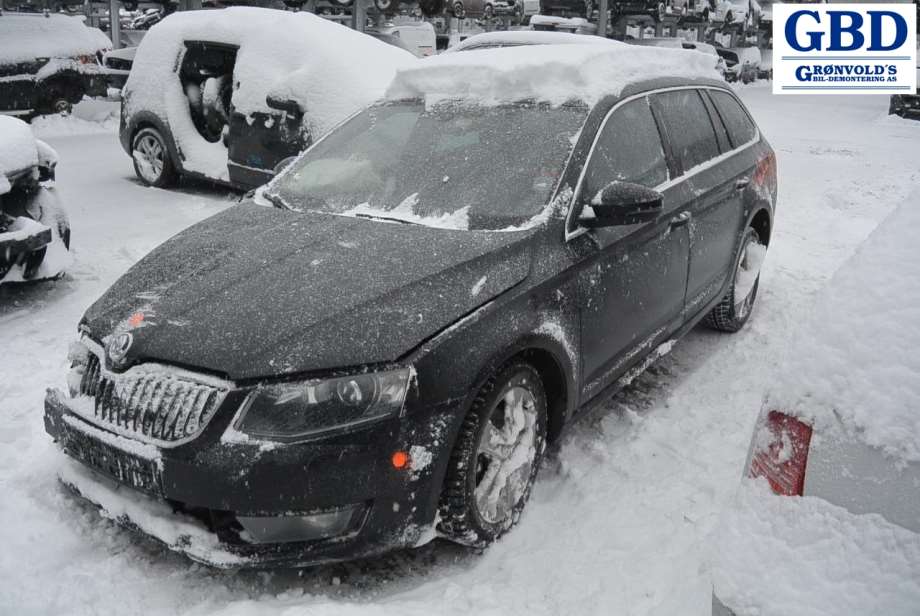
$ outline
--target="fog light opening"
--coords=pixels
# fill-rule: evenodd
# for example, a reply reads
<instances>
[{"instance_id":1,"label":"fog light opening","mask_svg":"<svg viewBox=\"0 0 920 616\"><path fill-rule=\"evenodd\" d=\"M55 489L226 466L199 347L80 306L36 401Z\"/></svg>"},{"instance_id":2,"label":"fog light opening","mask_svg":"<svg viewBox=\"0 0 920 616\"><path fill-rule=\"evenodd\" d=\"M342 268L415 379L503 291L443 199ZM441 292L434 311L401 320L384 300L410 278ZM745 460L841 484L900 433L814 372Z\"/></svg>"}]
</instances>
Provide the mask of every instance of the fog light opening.
<instances>
[{"instance_id":1,"label":"fog light opening","mask_svg":"<svg viewBox=\"0 0 920 616\"><path fill-rule=\"evenodd\" d=\"M245 531L240 537L251 543L279 543L311 541L335 537L346 533L350 528L356 512L362 506L357 504L328 511L307 515L299 515L260 517L237 516L238 521Z\"/></svg>"}]
</instances>

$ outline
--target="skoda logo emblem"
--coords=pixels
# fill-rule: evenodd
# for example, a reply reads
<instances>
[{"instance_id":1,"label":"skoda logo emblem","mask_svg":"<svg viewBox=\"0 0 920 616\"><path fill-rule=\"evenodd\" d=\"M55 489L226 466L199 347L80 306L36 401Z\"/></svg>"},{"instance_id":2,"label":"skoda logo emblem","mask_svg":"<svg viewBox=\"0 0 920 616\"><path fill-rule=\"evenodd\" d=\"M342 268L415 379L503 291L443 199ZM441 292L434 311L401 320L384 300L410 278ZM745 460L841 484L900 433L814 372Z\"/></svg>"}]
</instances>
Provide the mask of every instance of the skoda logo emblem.
<instances>
[{"instance_id":1,"label":"skoda logo emblem","mask_svg":"<svg viewBox=\"0 0 920 616\"><path fill-rule=\"evenodd\" d=\"M125 357L133 342L133 337L131 333L122 333L112 338L109 342L106 349L109 358L113 364L119 364Z\"/></svg>"}]
</instances>

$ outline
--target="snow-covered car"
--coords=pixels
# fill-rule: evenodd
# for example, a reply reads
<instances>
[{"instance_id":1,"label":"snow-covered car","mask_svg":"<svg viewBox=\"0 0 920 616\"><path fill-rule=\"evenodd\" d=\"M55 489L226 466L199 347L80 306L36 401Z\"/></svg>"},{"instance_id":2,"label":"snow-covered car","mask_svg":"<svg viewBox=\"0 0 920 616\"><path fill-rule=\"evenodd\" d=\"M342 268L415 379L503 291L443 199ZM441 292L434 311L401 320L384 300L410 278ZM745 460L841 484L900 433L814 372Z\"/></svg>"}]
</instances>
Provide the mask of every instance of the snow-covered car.
<instances>
[{"instance_id":1,"label":"snow-covered car","mask_svg":"<svg viewBox=\"0 0 920 616\"><path fill-rule=\"evenodd\" d=\"M726 75L727 80L732 81L739 81L743 83L751 83L757 79L761 72L762 55L760 49L755 46L749 46L745 47L737 47L731 48L725 51L735 55L736 61L732 63L727 62L726 73L731 73L731 76Z\"/></svg>"},{"instance_id":2,"label":"snow-covered car","mask_svg":"<svg viewBox=\"0 0 920 616\"><path fill-rule=\"evenodd\" d=\"M698 51L712 56L716 70L724 77L728 69L724 59L718 53L716 48L711 44L693 41L689 41L681 38L669 37L649 37L651 38L634 39L629 41L630 44L659 47L673 48Z\"/></svg>"},{"instance_id":3,"label":"snow-covered car","mask_svg":"<svg viewBox=\"0 0 920 616\"><path fill-rule=\"evenodd\" d=\"M432 24L425 21L414 23L403 23L395 24L387 23L383 25L365 30L365 33L389 44L405 49L417 57L426 57L434 54L436 50L436 33Z\"/></svg>"},{"instance_id":4,"label":"snow-covered car","mask_svg":"<svg viewBox=\"0 0 920 616\"><path fill-rule=\"evenodd\" d=\"M531 17L530 24L532 30L543 32L558 32L583 35L593 35L597 33L597 25L582 17L562 17L539 14Z\"/></svg>"},{"instance_id":5,"label":"snow-covered car","mask_svg":"<svg viewBox=\"0 0 920 616\"><path fill-rule=\"evenodd\" d=\"M15 14L0 12L0 113L27 117L35 114L66 113L85 96L105 96L107 88L105 71L99 63L103 52L113 46L107 36L98 29L87 27L80 18L54 14Z\"/></svg>"},{"instance_id":6,"label":"snow-covered car","mask_svg":"<svg viewBox=\"0 0 920 616\"><path fill-rule=\"evenodd\" d=\"M184 231L141 260L91 307L80 322L68 392L51 390L46 397L46 429L74 460L63 463L62 479L109 512L199 560L222 566L312 563L358 557L428 542L438 533L459 543L486 546L518 522L545 449L575 412L651 362L701 319L721 331L736 331L748 320L757 291L758 269L770 237L776 193L774 154L742 104L702 54L613 43L602 45L539 45L439 55L399 70L384 99L352 117L298 157L254 197Z\"/></svg>"},{"instance_id":7,"label":"snow-covered car","mask_svg":"<svg viewBox=\"0 0 920 616\"><path fill-rule=\"evenodd\" d=\"M616 43L610 39L592 35L576 34L567 32L518 30L520 31L503 31L485 32L468 37L460 43L448 49L448 53L473 50L531 45L575 45Z\"/></svg>"},{"instance_id":8,"label":"snow-covered car","mask_svg":"<svg viewBox=\"0 0 920 616\"><path fill-rule=\"evenodd\" d=\"M716 614L775 616L793 614L869 614L914 615L920 605L920 366L920 279L917 275L920 259L915 240L920 225L917 192L893 211L834 275L810 315L804 315L792 346L772 382L755 427L742 486L718 525L713 573Z\"/></svg>"},{"instance_id":9,"label":"snow-covered car","mask_svg":"<svg viewBox=\"0 0 920 616\"><path fill-rule=\"evenodd\" d=\"M248 7L174 13L152 28L138 46L127 82L122 90L121 145L133 159L137 176L146 184L162 187L171 185L181 175L195 176L244 188L258 187L273 176L276 166L294 156L341 121L381 96L397 68L418 60L408 52L304 11L298 13Z\"/></svg>"},{"instance_id":10,"label":"snow-covered car","mask_svg":"<svg viewBox=\"0 0 920 616\"><path fill-rule=\"evenodd\" d=\"M59 276L69 263L70 226L66 213L60 205L53 188L57 155L48 145L34 138L29 125L16 118L0 115L0 283L42 280Z\"/></svg>"}]
</instances>

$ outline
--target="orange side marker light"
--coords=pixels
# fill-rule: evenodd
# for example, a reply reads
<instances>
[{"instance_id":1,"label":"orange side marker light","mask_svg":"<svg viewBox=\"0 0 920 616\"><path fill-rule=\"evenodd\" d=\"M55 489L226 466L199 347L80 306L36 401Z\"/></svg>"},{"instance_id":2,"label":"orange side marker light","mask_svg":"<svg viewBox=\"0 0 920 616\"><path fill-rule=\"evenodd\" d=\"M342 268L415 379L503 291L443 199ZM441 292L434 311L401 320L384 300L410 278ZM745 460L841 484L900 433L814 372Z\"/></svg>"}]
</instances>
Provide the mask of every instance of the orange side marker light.
<instances>
[{"instance_id":1,"label":"orange side marker light","mask_svg":"<svg viewBox=\"0 0 920 616\"><path fill-rule=\"evenodd\" d=\"M410 460L408 453L404 451L397 451L392 454L391 459L392 464L395 469L400 470L407 468L409 464Z\"/></svg>"}]
</instances>

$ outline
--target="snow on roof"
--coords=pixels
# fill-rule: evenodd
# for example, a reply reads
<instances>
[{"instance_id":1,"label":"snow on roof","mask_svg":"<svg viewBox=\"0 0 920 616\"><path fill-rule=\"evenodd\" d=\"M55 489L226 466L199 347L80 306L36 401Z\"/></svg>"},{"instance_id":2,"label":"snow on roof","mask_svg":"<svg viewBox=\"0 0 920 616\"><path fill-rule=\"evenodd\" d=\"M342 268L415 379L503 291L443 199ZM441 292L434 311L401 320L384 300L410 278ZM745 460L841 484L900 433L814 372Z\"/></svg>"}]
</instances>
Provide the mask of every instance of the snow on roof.
<instances>
[{"instance_id":1,"label":"snow on roof","mask_svg":"<svg viewBox=\"0 0 920 616\"><path fill-rule=\"evenodd\" d=\"M703 78L719 79L711 57L702 53L684 50L634 46L610 40L609 44L553 45L522 46L477 50L428 58L399 71L386 94L387 99L422 98L430 104L440 100L463 99L486 105L499 104L522 100L534 100L558 105L573 100L579 100L591 105L608 95L617 95L627 86L636 82L660 77Z\"/></svg>"},{"instance_id":2,"label":"snow on roof","mask_svg":"<svg viewBox=\"0 0 920 616\"><path fill-rule=\"evenodd\" d=\"M592 35L576 34L563 32L522 30L520 31L502 31L486 32L470 36L457 45L448 49L447 53L468 50L472 48L529 45L566 44L602 44L613 43L611 39Z\"/></svg>"},{"instance_id":3,"label":"snow on roof","mask_svg":"<svg viewBox=\"0 0 920 616\"><path fill-rule=\"evenodd\" d=\"M38 152L36 142L28 124L11 116L0 115L0 165L0 194L7 192L10 188L6 178L8 174L32 167L38 163Z\"/></svg>"},{"instance_id":4,"label":"snow on roof","mask_svg":"<svg viewBox=\"0 0 920 616\"><path fill-rule=\"evenodd\" d=\"M903 459L920 462L920 294L920 252L915 244L920 225L920 192L916 192L882 223L833 277L809 318L803 322L796 346L792 349L768 398L767 405L812 421L820 434L822 426L841 422L853 437Z\"/></svg>"},{"instance_id":5,"label":"snow on roof","mask_svg":"<svg viewBox=\"0 0 920 616\"><path fill-rule=\"evenodd\" d=\"M99 50L112 48L112 43L100 29L87 27L81 18L64 15L14 15L6 13L0 16L0 64L28 61L38 58L63 58L84 55L95 55Z\"/></svg>"}]
</instances>

